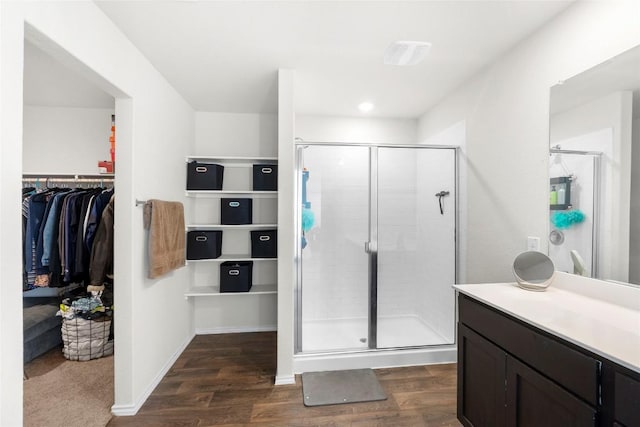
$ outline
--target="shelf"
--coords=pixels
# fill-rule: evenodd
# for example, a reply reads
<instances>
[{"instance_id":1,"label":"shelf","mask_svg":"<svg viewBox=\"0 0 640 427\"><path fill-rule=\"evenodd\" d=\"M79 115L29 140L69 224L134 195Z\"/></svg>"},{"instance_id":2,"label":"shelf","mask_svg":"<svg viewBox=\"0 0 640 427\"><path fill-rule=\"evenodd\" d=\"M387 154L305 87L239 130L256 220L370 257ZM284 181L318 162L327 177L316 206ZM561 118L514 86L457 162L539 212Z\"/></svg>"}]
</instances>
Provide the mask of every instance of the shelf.
<instances>
[{"instance_id":1,"label":"shelf","mask_svg":"<svg viewBox=\"0 0 640 427\"><path fill-rule=\"evenodd\" d=\"M253 285L249 292L227 292L221 293L219 286L198 286L190 289L185 293L185 297L201 297L222 296L245 295L258 295L277 294L277 285L273 284L267 285Z\"/></svg>"},{"instance_id":2,"label":"shelf","mask_svg":"<svg viewBox=\"0 0 640 427\"><path fill-rule=\"evenodd\" d=\"M186 162L195 161L219 163L226 167L250 167L254 164L277 164L277 157L249 157L215 156L186 156Z\"/></svg>"},{"instance_id":3,"label":"shelf","mask_svg":"<svg viewBox=\"0 0 640 427\"><path fill-rule=\"evenodd\" d=\"M262 191L240 190L186 190L186 197L214 197L239 196L244 196L249 195L256 198L266 198L277 197L278 193L277 191Z\"/></svg>"},{"instance_id":4,"label":"shelf","mask_svg":"<svg viewBox=\"0 0 640 427\"><path fill-rule=\"evenodd\" d=\"M194 230L231 230L235 229L240 230L248 229L248 230L271 229L277 229L277 224L245 224L239 225L205 224L188 224L186 227L187 231Z\"/></svg>"},{"instance_id":5,"label":"shelf","mask_svg":"<svg viewBox=\"0 0 640 427\"><path fill-rule=\"evenodd\" d=\"M230 261L274 261L278 258L253 258L248 254L222 254L219 258L211 259L190 260L188 259L186 260L187 264L192 263L212 263Z\"/></svg>"}]
</instances>

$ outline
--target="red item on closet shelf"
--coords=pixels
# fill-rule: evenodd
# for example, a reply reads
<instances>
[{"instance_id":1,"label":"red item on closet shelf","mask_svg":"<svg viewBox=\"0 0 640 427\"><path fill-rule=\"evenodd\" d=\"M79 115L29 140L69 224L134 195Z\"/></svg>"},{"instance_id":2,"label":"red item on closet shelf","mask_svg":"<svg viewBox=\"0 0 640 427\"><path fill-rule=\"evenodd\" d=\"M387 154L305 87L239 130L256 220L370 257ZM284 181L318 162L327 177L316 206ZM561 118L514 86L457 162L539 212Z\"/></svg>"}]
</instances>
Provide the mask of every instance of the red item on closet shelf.
<instances>
[{"instance_id":1,"label":"red item on closet shelf","mask_svg":"<svg viewBox=\"0 0 640 427\"><path fill-rule=\"evenodd\" d=\"M105 161L107 160L103 161L99 161L98 163L99 173L103 173L101 174L107 173L109 174L114 173L115 167L115 162L111 161Z\"/></svg>"}]
</instances>

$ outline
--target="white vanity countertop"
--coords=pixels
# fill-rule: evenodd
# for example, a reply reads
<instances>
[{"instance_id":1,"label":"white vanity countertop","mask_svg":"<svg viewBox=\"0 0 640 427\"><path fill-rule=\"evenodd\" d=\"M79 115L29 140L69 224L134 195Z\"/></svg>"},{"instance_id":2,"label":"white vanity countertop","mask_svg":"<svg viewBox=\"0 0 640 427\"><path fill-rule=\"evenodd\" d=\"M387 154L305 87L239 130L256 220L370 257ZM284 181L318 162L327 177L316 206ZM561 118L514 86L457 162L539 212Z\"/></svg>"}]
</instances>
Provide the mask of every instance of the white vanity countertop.
<instances>
[{"instance_id":1,"label":"white vanity countertop","mask_svg":"<svg viewBox=\"0 0 640 427\"><path fill-rule=\"evenodd\" d=\"M589 350L636 372L640 372L640 288L597 280L577 277L569 274L556 272L555 278L545 292L528 291L519 287L514 283L473 284L452 286L458 291L475 299L543 330Z\"/></svg>"}]
</instances>

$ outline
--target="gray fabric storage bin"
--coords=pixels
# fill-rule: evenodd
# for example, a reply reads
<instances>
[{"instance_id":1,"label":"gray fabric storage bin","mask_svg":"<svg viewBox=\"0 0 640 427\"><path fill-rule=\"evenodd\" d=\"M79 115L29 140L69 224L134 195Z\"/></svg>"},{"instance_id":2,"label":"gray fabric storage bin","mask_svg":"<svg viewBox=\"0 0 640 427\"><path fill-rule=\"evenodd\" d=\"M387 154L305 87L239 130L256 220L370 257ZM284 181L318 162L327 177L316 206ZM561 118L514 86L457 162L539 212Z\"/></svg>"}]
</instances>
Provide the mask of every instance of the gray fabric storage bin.
<instances>
[{"instance_id":1,"label":"gray fabric storage bin","mask_svg":"<svg viewBox=\"0 0 640 427\"><path fill-rule=\"evenodd\" d=\"M252 286L252 273L253 261L228 261L222 263L220 267L220 292L248 292Z\"/></svg>"},{"instance_id":2,"label":"gray fabric storage bin","mask_svg":"<svg viewBox=\"0 0 640 427\"><path fill-rule=\"evenodd\" d=\"M278 166L273 164L253 164L253 191L277 191L278 170Z\"/></svg>"},{"instance_id":3,"label":"gray fabric storage bin","mask_svg":"<svg viewBox=\"0 0 640 427\"><path fill-rule=\"evenodd\" d=\"M195 161L187 163L187 182L186 186L187 190L222 190L223 186L224 166L211 163L203 163Z\"/></svg>"},{"instance_id":4,"label":"gray fabric storage bin","mask_svg":"<svg viewBox=\"0 0 640 427\"><path fill-rule=\"evenodd\" d=\"M273 258L277 257L277 230L256 230L251 232L251 258Z\"/></svg>"},{"instance_id":5,"label":"gray fabric storage bin","mask_svg":"<svg viewBox=\"0 0 640 427\"><path fill-rule=\"evenodd\" d=\"M221 224L228 225L252 224L252 199L248 198L221 198Z\"/></svg>"},{"instance_id":6,"label":"gray fabric storage bin","mask_svg":"<svg viewBox=\"0 0 640 427\"><path fill-rule=\"evenodd\" d=\"M187 251L186 260L213 259L220 257L222 245L222 231L218 230L214 230L212 231L189 231L187 234Z\"/></svg>"}]
</instances>

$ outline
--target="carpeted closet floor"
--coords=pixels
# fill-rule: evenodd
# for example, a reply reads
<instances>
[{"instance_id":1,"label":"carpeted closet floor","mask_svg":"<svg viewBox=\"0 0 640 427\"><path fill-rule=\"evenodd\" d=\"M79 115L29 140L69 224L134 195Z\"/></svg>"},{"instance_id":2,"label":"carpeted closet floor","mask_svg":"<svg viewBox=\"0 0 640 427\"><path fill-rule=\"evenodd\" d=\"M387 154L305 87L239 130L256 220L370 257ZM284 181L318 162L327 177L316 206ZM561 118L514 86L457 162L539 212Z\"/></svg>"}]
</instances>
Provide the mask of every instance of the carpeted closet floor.
<instances>
[{"instance_id":1,"label":"carpeted closet floor","mask_svg":"<svg viewBox=\"0 0 640 427\"><path fill-rule=\"evenodd\" d=\"M25 373L28 379L24 380L24 427L103 427L108 423L112 416L110 411L114 401L114 378L113 356L82 362L65 360L61 347L48 352L25 365Z\"/></svg>"}]
</instances>

